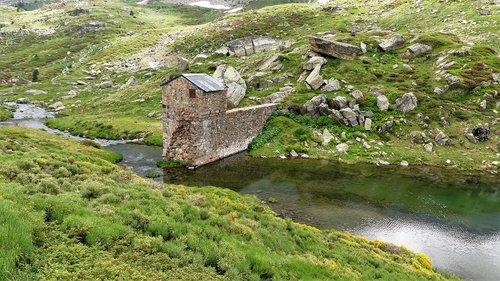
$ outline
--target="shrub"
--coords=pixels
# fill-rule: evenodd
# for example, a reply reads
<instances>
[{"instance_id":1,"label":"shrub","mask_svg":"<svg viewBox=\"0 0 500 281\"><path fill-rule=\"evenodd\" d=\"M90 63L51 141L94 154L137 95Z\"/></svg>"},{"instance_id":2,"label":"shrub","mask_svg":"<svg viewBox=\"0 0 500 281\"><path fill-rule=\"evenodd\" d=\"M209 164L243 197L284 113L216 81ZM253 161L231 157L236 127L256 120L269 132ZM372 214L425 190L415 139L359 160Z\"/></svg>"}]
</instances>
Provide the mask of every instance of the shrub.
<instances>
[{"instance_id":1,"label":"shrub","mask_svg":"<svg viewBox=\"0 0 500 281\"><path fill-rule=\"evenodd\" d=\"M158 168L165 169L179 168L183 166L184 164L184 162L180 160L172 159L174 160L161 160L156 163L156 165Z\"/></svg>"}]
</instances>

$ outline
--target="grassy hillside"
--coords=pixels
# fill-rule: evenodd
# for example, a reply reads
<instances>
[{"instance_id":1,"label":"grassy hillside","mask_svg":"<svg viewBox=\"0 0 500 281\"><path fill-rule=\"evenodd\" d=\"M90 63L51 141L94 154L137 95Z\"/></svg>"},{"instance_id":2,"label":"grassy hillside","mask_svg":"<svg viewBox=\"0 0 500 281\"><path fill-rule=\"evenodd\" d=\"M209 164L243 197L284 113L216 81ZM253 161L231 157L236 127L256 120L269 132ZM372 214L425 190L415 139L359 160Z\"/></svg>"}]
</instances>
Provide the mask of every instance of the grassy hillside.
<instances>
[{"instance_id":1,"label":"grassy hillside","mask_svg":"<svg viewBox=\"0 0 500 281\"><path fill-rule=\"evenodd\" d=\"M105 279L138 280L150 279L159 280L261 280L265 279L282 280L443 280L454 277L437 274L432 268L430 260L424 254L415 254L403 248L379 242L369 242L365 239L336 231L322 231L279 218L266 206L253 197L239 195L232 191L213 187L193 188L158 184L141 179L130 172L122 170L110 162L118 160L117 154L30 129L3 127L0 131L0 279L87 280Z\"/></svg>"},{"instance_id":2,"label":"grassy hillside","mask_svg":"<svg viewBox=\"0 0 500 281\"><path fill-rule=\"evenodd\" d=\"M34 31L26 36L8 35L1 51L0 66L3 75L30 78L35 67L40 70L40 81L26 86L0 86L10 100L26 96L25 91L33 88L45 90L47 94L27 97L33 101L44 101L47 105L61 100L66 107L58 118L48 121L49 126L70 131L74 134L107 138L143 138L146 144L161 145L160 83L178 73L177 58L181 56L191 60L189 72L213 73L218 62L224 62L236 67L246 80L258 71L253 65L272 55L274 51L242 58L220 56L212 52L229 40L249 36L267 36L291 42L291 46L280 51L283 56L283 69L264 76L263 80L275 78L287 73L290 77L263 90L250 86L240 106L258 104L257 100L275 92L288 83L295 89L284 101L280 108L296 112L308 100L319 94L326 94L327 98L342 96L352 99L347 86L363 92L365 97L359 109L373 112L373 127L377 128L390 121L396 125L388 132L366 132L360 127L353 128L324 117L315 120L285 115L273 119L268 126L274 134L261 138L261 145L254 147L252 154L279 157L293 149L303 151L311 156L352 162L384 160L397 165L402 160L415 164L446 165L446 161L461 169L495 170L494 162L499 160L498 84L491 81L500 68L498 56L498 7L490 1L448 1L426 0L415 4L398 0L370 1L341 1L326 5L286 4L224 16L215 12L191 7L180 8L154 2L142 7L130 2L97 2L88 8L93 12L75 17L67 14L76 8L70 4L63 6L52 5L37 11L20 12L1 10L2 15L13 19L14 25L3 29L13 31L24 25ZM335 40L358 45L362 42L367 45L367 53L355 60L350 61L328 58L321 71L323 78L343 80L341 90L335 92L309 91L303 82L297 82L306 59L303 55L309 50L308 35L332 34ZM405 48L416 42L432 45L433 51L428 56L409 58L400 56L405 49L385 53L377 48L378 41L397 33L406 39ZM425 153L423 147L410 142L411 133L435 134L440 129L450 140L450 146L434 146L434 153ZM464 129L487 123L491 131L488 143L471 144L464 135ZM458 77L459 82L443 95L434 94L434 89L444 87L448 81L435 73L441 70L437 62L444 57L453 64L443 72ZM418 109L402 115L394 107L395 100L406 92L413 92L419 101ZM379 111L373 90L385 93L391 104L389 111ZM104 23L104 28L96 32L80 34L80 28L90 22ZM318 136L326 128L339 140L323 146ZM340 142L347 142L351 148L347 155L337 153L335 147ZM57 26L55 34L41 36L35 33ZM114 83L113 87L101 89L95 86L108 79ZM209 57L196 63L192 60L198 53L206 53ZM137 80L133 85L124 86L132 75ZM65 97L72 88L78 94L74 97ZM149 66L156 62L163 62L159 68ZM483 15L479 11L484 9L490 12Z\"/></svg>"}]
</instances>

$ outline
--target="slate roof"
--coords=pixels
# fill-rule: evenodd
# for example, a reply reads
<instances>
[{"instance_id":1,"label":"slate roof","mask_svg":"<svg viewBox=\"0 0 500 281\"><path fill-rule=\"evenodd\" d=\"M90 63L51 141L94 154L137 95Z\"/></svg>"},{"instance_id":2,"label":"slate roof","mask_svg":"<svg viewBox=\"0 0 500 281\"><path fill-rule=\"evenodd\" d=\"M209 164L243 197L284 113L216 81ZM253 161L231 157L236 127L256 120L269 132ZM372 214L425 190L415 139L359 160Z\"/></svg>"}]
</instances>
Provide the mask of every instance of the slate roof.
<instances>
[{"instance_id":1,"label":"slate roof","mask_svg":"<svg viewBox=\"0 0 500 281\"><path fill-rule=\"evenodd\" d=\"M161 86L162 86L166 85L180 77L183 77L189 81L197 87L205 92L210 92L221 91L225 89L225 85L216 79L206 74L185 73L187 74L182 74L164 82Z\"/></svg>"}]
</instances>

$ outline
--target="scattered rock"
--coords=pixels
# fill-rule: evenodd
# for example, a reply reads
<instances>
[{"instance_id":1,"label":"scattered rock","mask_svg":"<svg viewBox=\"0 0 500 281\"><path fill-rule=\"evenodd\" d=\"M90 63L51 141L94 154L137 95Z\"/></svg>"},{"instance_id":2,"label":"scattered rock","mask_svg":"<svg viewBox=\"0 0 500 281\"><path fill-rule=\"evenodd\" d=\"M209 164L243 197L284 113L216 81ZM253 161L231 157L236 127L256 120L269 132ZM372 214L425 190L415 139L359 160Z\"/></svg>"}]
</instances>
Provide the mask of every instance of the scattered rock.
<instances>
[{"instance_id":1,"label":"scattered rock","mask_svg":"<svg viewBox=\"0 0 500 281\"><path fill-rule=\"evenodd\" d=\"M25 94L34 96L43 94L47 94L47 92L42 90L32 89L33 90L29 90L25 91Z\"/></svg>"},{"instance_id":2,"label":"scattered rock","mask_svg":"<svg viewBox=\"0 0 500 281\"><path fill-rule=\"evenodd\" d=\"M325 104L326 102L326 96L324 95L319 95L314 97L310 100L306 102L303 106L301 110L301 114L306 115L313 117L317 117L320 116L320 110L319 112L320 106L321 104Z\"/></svg>"},{"instance_id":3,"label":"scattered rock","mask_svg":"<svg viewBox=\"0 0 500 281\"><path fill-rule=\"evenodd\" d=\"M345 143L341 143L336 146L337 151L340 153L347 153L348 149L349 149L349 145Z\"/></svg>"},{"instance_id":4,"label":"scattered rock","mask_svg":"<svg viewBox=\"0 0 500 281\"><path fill-rule=\"evenodd\" d=\"M356 91L351 92L351 96L356 100L358 100L364 98L364 96L362 92L358 90L354 90Z\"/></svg>"},{"instance_id":5,"label":"scattered rock","mask_svg":"<svg viewBox=\"0 0 500 281\"><path fill-rule=\"evenodd\" d=\"M442 145L442 146L449 145L449 140L447 136L442 131L438 130L438 133L435 135L434 140L435 140L437 144Z\"/></svg>"},{"instance_id":6,"label":"scattered rock","mask_svg":"<svg viewBox=\"0 0 500 281\"><path fill-rule=\"evenodd\" d=\"M487 102L486 100L482 100L480 103L480 107L482 110L486 110L487 106Z\"/></svg>"},{"instance_id":7,"label":"scattered rock","mask_svg":"<svg viewBox=\"0 0 500 281\"><path fill-rule=\"evenodd\" d=\"M177 70L180 72L184 72L189 69L189 60L185 58L181 57L180 56L177 60Z\"/></svg>"},{"instance_id":8,"label":"scattered rock","mask_svg":"<svg viewBox=\"0 0 500 281\"><path fill-rule=\"evenodd\" d=\"M322 88L322 91L331 92L337 91L341 89L341 85L339 80L335 79L330 79L326 81L326 85Z\"/></svg>"},{"instance_id":9,"label":"scattered rock","mask_svg":"<svg viewBox=\"0 0 500 281\"><path fill-rule=\"evenodd\" d=\"M325 128L323 131L322 136L322 145L325 146L329 144L333 138L333 136L329 131L329 130Z\"/></svg>"},{"instance_id":10,"label":"scattered rock","mask_svg":"<svg viewBox=\"0 0 500 281\"><path fill-rule=\"evenodd\" d=\"M372 120L370 118L366 118L364 123L364 127L366 131L370 131L371 129L372 124Z\"/></svg>"},{"instance_id":11,"label":"scattered rock","mask_svg":"<svg viewBox=\"0 0 500 281\"><path fill-rule=\"evenodd\" d=\"M131 76L127 81L121 88L124 89L137 85L138 83L137 79L133 76Z\"/></svg>"},{"instance_id":12,"label":"scattered rock","mask_svg":"<svg viewBox=\"0 0 500 281\"><path fill-rule=\"evenodd\" d=\"M90 14L91 10L89 9L79 8L75 8L77 9L74 9L68 12L71 16L78 16L82 14Z\"/></svg>"},{"instance_id":13,"label":"scattered rock","mask_svg":"<svg viewBox=\"0 0 500 281\"><path fill-rule=\"evenodd\" d=\"M313 56L303 65L303 69L306 70L312 71L314 69L319 66L321 67L327 63L327 60L324 58L320 56Z\"/></svg>"},{"instance_id":14,"label":"scattered rock","mask_svg":"<svg viewBox=\"0 0 500 281\"><path fill-rule=\"evenodd\" d=\"M411 45L408 49L406 53L407 56L411 56L416 57L432 52L432 47L428 45L420 43L416 43L416 44Z\"/></svg>"},{"instance_id":15,"label":"scattered rock","mask_svg":"<svg viewBox=\"0 0 500 281\"><path fill-rule=\"evenodd\" d=\"M411 132L409 136L409 140L413 143L420 144L422 144L426 142L426 137L425 133L421 132L417 132L413 131L415 132Z\"/></svg>"},{"instance_id":16,"label":"scattered rock","mask_svg":"<svg viewBox=\"0 0 500 281\"><path fill-rule=\"evenodd\" d=\"M58 111L65 109L65 107L63 103L61 102L57 102L53 104L48 107L48 108L53 110Z\"/></svg>"},{"instance_id":17,"label":"scattered rock","mask_svg":"<svg viewBox=\"0 0 500 281\"><path fill-rule=\"evenodd\" d=\"M491 15L492 13L492 11L491 10L486 8L487 7L482 7L478 9L478 13L483 16Z\"/></svg>"},{"instance_id":18,"label":"scattered rock","mask_svg":"<svg viewBox=\"0 0 500 281\"><path fill-rule=\"evenodd\" d=\"M428 143L424 145L424 150L428 153L432 153L433 151L433 145L432 143Z\"/></svg>"},{"instance_id":19,"label":"scattered rock","mask_svg":"<svg viewBox=\"0 0 500 281\"><path fill-rule=\"evenodd\" d=\"M391 164L387 161L383 160L377 160L376 164L378 165L376 166L384 166L389 165Z\"/></svg>"},{"instance_id":20,"label":"scattered rock","mask_svg":"<svg viewBox=\"0 0 500 281\"><path fill-rule=\"evenodd\" d=\"M204 54L200 54L196 55L193 59L195 61L202 61L208 58L208 55Z\"/></svg>"},{"instance_id":21,"label":"scattered rock","mask_svg":"<svg viewBox=\"0 0 500 281\"><path fill-rule=\"evenodd\" d=\"M305 81L309 87L310 87L314 90L316 90L320 88L325 84L325 80L323 78L320 74L321 65L318 65L309 75L306 79L306 81Z\"/></svg>"},{"instance_id":22,"label":"scattered rock","mask_svg":"<svg viewBox=\"0 0 500 281\"><path fill-rule=\"evenodd\" d=\"M379 44L379 46L382 50L387 51L391 51L399 49L403 47L405 43L405 42L404 38L400 35L395 35L390 38L383 41Z\"/></svg>"},{"instance_id":23,"label":"scattered rock","mask_svg":"<svg viewBox=\"0 0 500 281\"><path fill-rule=\"evenodd\" d=\"M334 97L330 102L330 106L335 109L338 110L340 110L347 107L348 105L347 99L345 97L341 96L336 96L338 97Z\"/></svg>"},{"instance_id":24,"label":"scattered rock","mask_svg":"<svg viewBox=\"0 0 500 281\"><path fill-rule=\"evenodd\" d=\"M406 161L401 161L400 165L403 167L408 167L409 165L410 164Z\"/></svg>"},{"instance_id":25,"label":"scattered rock","mask_svg":"<svg viewBox=\"0 0 500 281\"><path fill-rule=\"evenodd\" d=\"M472 130L472 133L476 139L480 142L483 142L488 140L490 131L488 127L480 124Z\"/></svg>"},{"instance_id":26,"label":"scattered rock","mask_svg":"<svg viewBox=\"0 0 500 281\"><path fill-rule=\"evenodd\" d=\"M310 157L308 154L302 153L300 154L300 158L305 159L309 159Z\"/></svg>"},{"instance_id":27,"label":"scattered rock","mask_svg":"<svg viewBox=\"0 0 500 281\"><path fill-rule=\"evenodd\" d=\"M219 65L213 75L213 77L223 83L228 87L227 92L228 101L230 107L236 107L246 94L247 85L237 70L231 66L226 64L221 64L223 65Z\"/></svg>"},{"instance_id":28,"label":"scattered rock","mask_svg":"<svg viewBox=\"0 0 500 281\"><path fill-rule=\"evenodd\" d=\"M19 104L28 104L29 102L27 98L20 98L16 100L16 103Z\"/></svg>"},{"instance_id":29,"label":"scattered rock","mask_svg":"<svg viewBox=\"0 0 500 281\"><path fill-rule=\"evenodd\" d=\"M318 37L310 36L309 39L310 44L313 51L321 54L331 56L336 58L343 59L351 60L358 56L363 54L363 53L360 47L340 42L332 41Z\"/></svg>"},{"instance_id":30,"label":"scattered rock","mask_svg":"<svg viewBox=\"0 0 500 281\"><path fill-rule=\"evenodd\" d=\"M252 38L248 37L246 38L242 38L230 41L216 51L216 53L221 54L228 56L237 56L239 57L248 56L261 53L272 50L275 50L288 44L285 42L279 41L269 37L256 37Z\"/></svg>"},{"instance_id":31,"label":"scattered rock","mask_svg":"<svg viewBox=\"0 0 500 281\"><path fill-rule=\"evenodd\" d=\"M396 109L400 112L405 113L413 110L417 107L418 103L418 101L416 97L413 93L410 92L405 94L396 100Z\"/></svg>"},{"instance_id":32,"label":"scattered rock","mask_svg":"<svg viewBox=\"0 0 500 281\"><path fill-rule=\"evenodd\" d=\"M103 89L112 87L115 84L111 81L105 81L97 85L98 88Z\"/></svg>"},{"instance_id":33,"label":"scattered rock","mask_svg":"<svg viewBox=\"0 0 500 281\"><path fill-rule=\"evenodd\" d=\"M389 102L388 98L384 95L380 95L378 96L377 97L377 107L382 111L387 111L389 107Z\"/></svg>"},{"instance_id":34,"label":"scattered rock","mask_svg":"<svg viewBox=\"0 0 500 281\"><path fill-rule=\"evenodd\" d=\"M274 103L281 103L284 99L285 98L290 95L290 94L293 90L293 87L289 86L285 86L287 87L280 88L279 91L272 94L268 96L264 99L265 102Z\"/></svg>"},{"instance_id":35,"label":"scattered rock","mask_svg":"<svg viewBox=\"0 0 500 281\"><path fill-rule=\"evenodd\" d=\"M270 57L260 62L257 68L261 71L268 70L280 70L284 67L281 63L285 58L282 54L278 53L274 54Z\"/></svg>"},{"instance_id":36,"label":"scattered rock","mask_svg":"<svg viewBox=\"0 0 500 281\"><path fill-rule=\"evenodd\" d=\"M294 150L293 149L290 153L290 157L294 158L299 157L299 154Z\"/></svg>"}]
</instances>

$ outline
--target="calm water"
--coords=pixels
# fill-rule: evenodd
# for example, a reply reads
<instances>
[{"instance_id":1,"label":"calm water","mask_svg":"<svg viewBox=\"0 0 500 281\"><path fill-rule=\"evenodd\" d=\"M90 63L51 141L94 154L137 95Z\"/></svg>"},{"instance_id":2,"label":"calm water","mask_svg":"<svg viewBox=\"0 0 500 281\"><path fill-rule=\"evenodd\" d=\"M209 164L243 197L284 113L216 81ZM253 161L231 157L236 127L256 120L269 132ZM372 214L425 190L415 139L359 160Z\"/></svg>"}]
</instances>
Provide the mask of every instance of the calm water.
<instances>
[{"instance_id":1,"label":"calm water","mask_svg":"<svg viewBox=\"0 0 500 281\"><path fill-rule=\"evenodd\" d=\"M425 253L431 257L436 268L442 271L454 273L462 277L477 280L500 280L500 178L496 176L465 175L449 170L430 168L377 167L373 165L344 165L332 162L316 160L301 160L255 159L242 154L193 170L182 169L167 171L161 180L170 183L198 186L212 185L229 188L244 194L255 195L265 202L271 197L277 198L277 203L269 204L279 215L320 228L331 228L348 231L365 237L403 245L412 250ZM154 165L161 157L161 148L100 140L96 140L110 149L124 154L123 164L132 167L136 173L142 176L151 171L160 171ZM15 119L0 125L28 126L74 138L67 133L47 128L43 123L43 119L53 117L49 113L22 104L16 113Z\"/></svg>"}]
</instances>

